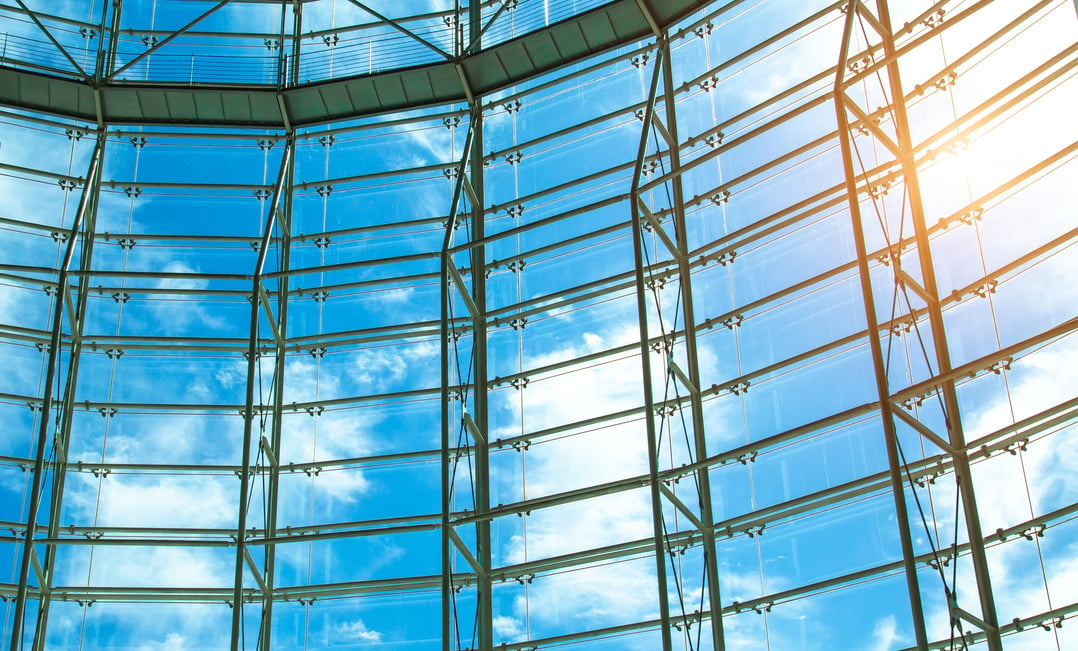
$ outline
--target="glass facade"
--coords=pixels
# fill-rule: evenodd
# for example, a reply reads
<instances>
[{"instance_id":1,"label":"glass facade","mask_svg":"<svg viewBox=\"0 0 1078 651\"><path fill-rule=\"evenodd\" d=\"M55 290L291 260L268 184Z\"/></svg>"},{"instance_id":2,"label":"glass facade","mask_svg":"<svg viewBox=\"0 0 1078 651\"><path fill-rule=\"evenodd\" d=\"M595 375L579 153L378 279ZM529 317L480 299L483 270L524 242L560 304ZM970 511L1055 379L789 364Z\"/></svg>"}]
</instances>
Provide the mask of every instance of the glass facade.
<instances>
[{"instance_id":1,"label":"glass facade","mask_svg":"<svg viewBox=\"0 0 1078 651\"><path fill-rule=\"evenodd\" d=\"M1065 649L1078 647L1078 495L1078 222L1073 190L1078 173L1078 10L1070 0L1021 3L961 0L819 1L497 0L470 2L2 0L0 18L0 581L3 645L16 649L298 648L463 649Z\"/></svg>"}]
</instances>

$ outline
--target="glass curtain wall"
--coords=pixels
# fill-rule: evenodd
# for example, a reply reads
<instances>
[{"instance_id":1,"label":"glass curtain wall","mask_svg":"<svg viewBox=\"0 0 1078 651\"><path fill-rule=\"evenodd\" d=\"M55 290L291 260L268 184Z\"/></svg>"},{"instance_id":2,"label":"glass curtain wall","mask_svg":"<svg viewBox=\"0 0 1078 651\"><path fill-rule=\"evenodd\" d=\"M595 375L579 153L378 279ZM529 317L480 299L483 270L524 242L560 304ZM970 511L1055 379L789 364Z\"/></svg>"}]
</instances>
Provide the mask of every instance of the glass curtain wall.
<instances>
[{"instance_id":1,"label":"glass curtain wall","mask_svg":"<svg viewBox=\"0 0 1078 651\"><path fill-rule=\"evenodd\" d=\"M961 0L700 2L672 18L655 2L539 0L456 2L32 2L0 3L0 72L19 81L22 100L0 107L0 584L3 644L10 648L687 649L1065 649L1078 647L1078 458L1078 219L1073 200L1078 168L1078 11L1071 0L1022 3ZM162 108L181 118L113 121L72 117L64 97L40 88L52 78L108 89L166 88ZM184 113L189 90L322 90L301 121L282 104L271 126L251 103L249 125ZM469 97L447 102L416 96L408 78L451 60ZM339 79L369 78L384 109L341 116ZM468 62L498 47L498 62L513 81L470 92ZM560 58L552 67L518 44L539 35ZM629 16L650 20L649 34L631 33Z\"/></svg>"}]
</instances>

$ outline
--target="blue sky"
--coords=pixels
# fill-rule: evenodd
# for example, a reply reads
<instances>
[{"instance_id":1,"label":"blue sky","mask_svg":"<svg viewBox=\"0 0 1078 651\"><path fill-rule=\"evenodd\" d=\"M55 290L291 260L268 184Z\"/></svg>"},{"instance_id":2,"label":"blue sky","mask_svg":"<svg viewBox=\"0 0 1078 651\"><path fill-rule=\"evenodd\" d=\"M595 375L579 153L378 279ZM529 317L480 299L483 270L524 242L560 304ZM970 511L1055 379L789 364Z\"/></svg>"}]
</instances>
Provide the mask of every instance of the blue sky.
<instances>
[{"instance_id":1,"label":"blue sky","mask_svg":"<svg viewBox=\"0 0 1078 651\"><path fill-rule=\"evenodd\" d=\"M887 470L878 412L868 410L787 442L768 438L877 399L865 338L792 361L797 356L865 329L857 272L848 208L840 191L790 214L799 218L761 235L762 219L843 181L835 136L772 169L759 166L836 130L830 77L782 102L736 116L835 63L843 15L835 9L784 41L728 68L721 65L766 36L814 12L817 4L769 1L730 8L715 18L709 38L681 37L673 58L681 140L723 124L723 150L685 174L689 247L725 258L693 269L696 320L738 317L698 332L704 415L710 454L764 441L746 463L732 461L710 469L715 519L733 527L717 544L724 607L900 560L896 515L887 485L829 508L791 512L794 500ZM439 435L438 260L434 256L321 272L316 267L438 251L453 184L442 171L459 160L466 128L455 105L305 129L297 141L292 267L313 269L290 280L288 333L300 343L286 361L281 460L300 468L282 475L277 527L339 528L338 523L413 517L411 531L279 544L277 587L438 575L439 465ZM87 338L115 342L123 356L83 349L76 401L121 406L107 419L93 405L75 413L71 441L71 461L218 466L208 472L117 470L106 476L69 470L61 522L85 526L229 530L236 525L238 482L227 469L240 461L249 281L213 275L249 273L269 205L254 190L272 184L284 149L278 133L232 130L197 139L192 131L125 128L107 144L100 209L92 269L162 272L162 278L95 277L88 303ZM647 473L635 298L628 211L629 170L582 178L633 161L642 125L630 109L645 98L653 64L634 68L632 47L604 56L605 63L563 82L545 78L490 99L486 125L488 233L540 224L487 247L489 307L500 318L489 334L491 440L538 434L524 450L504 445L491 454L491 503L505 505ZM941 297L990 276L998 283L986 299L967 293L944 308L954 366L1019 342L1075 316L1071 157L987 202L979 221L932 232ZM654 560L647 547L632 556L497 583L494 594L495 642L515 643L657 618ZM988 123L971 128L958 155L923 156L921 178L930 227L1075 140L1075 81L1068 72ZM884 572L834 591L822 590L724 618L729 649L896 649L914 644L904 579ZM278 648L438 649L440 597L437 588L277 603L272 636ZM217 648L227 645L230 610L222 603L93 604L57 601L50 617L49 643L59 648ZM639 488L493 520L493 565L504 567L651 537L650 493ZM935 133L1074 41L1075 11L1067 2L1055 2L960 68L956 84L911 99L913 138L938 148L952 133ZM977 459L973 469L985 532L1004 530L1075 502L1073 424L1029 439L1024 449ZM232 588L233 547L66 545L58 558L57 585ZM969 441L1074 397L1076 346L1070 337L1022 351L1005 370L963 378L957 389ZM1065 515L1032 541L1016 535L988 550L1001 622L1076 603L1074 526ZM37 421L20 397L41 395L42 353L6 330L3 347L0 455L28 457ZM5 114L0 125L0 163L77 177L85 175L93 142ZM905 56L902 74L910 89L1012 20L1018 9L997 2ZM71 224L79 191L65 193L53 179L4 168L2 218L57 226ZM964 536L949 465L916 492L930 515L926 531L907 488L916 552ZM51 298L37 286L5 277L0 286L0 323L46 329ZM44 230L3 223L2 263L54 266L62 246ZM277 29L277 8L243 4L223 8L203 28L225 31ZM135 4L125 18L137 29L175 27L209 3ZM892 338L892 391L927 377L915 332ZM26 474L7 458L0 465L0 521L25 520ZM950 636L939 577L927 566L919 573L931 640ZM365 16L347 2L321 0L305 8L306 29L334 29ZM668 279L648 304L651 330L681 328L676 279ZM675 559L687 612L700 607L702 556L697 544ZM675 468L690 457L680 413L663 422L660 467ZM311 38L309 58L362 67L354 32L333 48ZM1075 634L1067 627L1009 637L1008 648L1067 648ZM892 317L893 269L873 259L872 279L880 322ZM589 649L655 649L658 633L652 630L573 645ZM898 184L878 202L892 236L911 229ZM131 74L166 74L197 45L178 41ZM215 55L252 57L234 68L244 82L269 51L247 41ZM912 429L900 426L903 450L911 461L939 453ZM966 555L956 569L960 604L976 613L972 571ZM469 645L476 593L469 586L457 596L464 647ZM467 457L457 466L454 509L472 508ZM0 542L1 582L17 581L16 544ZM885 247L871 201L863 194L869 252ZM866 168L889 160L878 142L856 139ZM1024 267L995 271L1057 237L1065 241ZM870 111L881 101L874 78L849 90ZM780 125L756 131L773 117L822 96L825 100ZM256 479L249 523L263 527L264 482ZM101 7L70 2L47 10L81 20ZM927 399L914 415L942 432L939 408ZM893 10L896 25L911 19L930 3L913 1ZM135 337L177 337L175 349L133 346ZM273 358L260 359L261 401L269 400ZM41 41L33 26L3 19L4 30ZM713 147L698 141L683 152L685 162L713 155ZM257 606L245 608L247 646L258 632ZM668 502L663 517L672 531L690 527ZM772 514L763 534L748 535L754 512ZM665 394L663 357L652 355L658 397ZM647 236L649 260L670 260L660 241ZM691 477L673 487L684 501L696 503ZM539 221L605 200L610 202L550 224ZM607 290L593 298L572 289L593 281ZM401 60L419 61L432 53L411 44ZM669 205L661 186L646 197L656 209ZM750 376L748 391L719 389ZM678 593L670 582L671 612L681 614ZM205 234L235 238L209 242L181 237ZM578 424L624 410L630 413L601 423ZM457 344L465 370L471 337ZM4 642L10 634L11 605L5 604ZM818 275L824 277L784 296L781 292ZM417 12L443 10L434 3L415 3ZM190 74L214 70L195 58ZM948 19L967 8L949 2Z\"/></svg>"}]
</instances>

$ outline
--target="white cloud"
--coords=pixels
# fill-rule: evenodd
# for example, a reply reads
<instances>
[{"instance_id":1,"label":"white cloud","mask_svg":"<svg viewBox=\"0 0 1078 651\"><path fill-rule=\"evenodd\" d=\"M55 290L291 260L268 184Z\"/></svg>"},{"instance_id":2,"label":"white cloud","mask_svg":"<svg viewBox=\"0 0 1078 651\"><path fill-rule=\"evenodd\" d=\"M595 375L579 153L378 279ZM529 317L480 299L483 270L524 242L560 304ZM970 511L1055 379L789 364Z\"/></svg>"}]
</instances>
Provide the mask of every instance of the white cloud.
<instances>
[{"instance_id":1,"label":"white cloud","mask_svg":"<svg viewBox=\"0 0 1078 651\"><path fill-rule=\"evenodd\" d=\"M529 587L527 608L522 596L514 602L512 613L495 613L501 621L499 633L509 640L520 633L514 626L529 612L533 634L542 635L545 628L589 628L645 619L658 613L658 599L653 558L582 568L537 577ZM533 511L527 518L527 550L521 533L511 537L501 551L501 560L508 564L554 556L616 543L649 538L652 534L650 491L642 488ZM537 440L527 449L528 497L536 497L647 473L646 441L641 420L547 441ZM642 402L639 359L632 357L595 366L581 365L555 372L547 379L534 378L523 391L523 418L532 431L638 406ZM525 361L525 367L532 368L615 347L636 337L636 325L616 321L605 333L582 332L574 342ZM502 392L503 406L520 419L521 408L516 391Z\"/></svg>"},{"instance_id":2,"label":"white cloud","mask_svg":"<svg viewBox=\"0 0 1078 651\"><path fill-rule=\"evenodd\" d=\"M890 615L876 620L873 629L873 636L870 644L866 647L866 651L888 651L902 645L903 640L898 631L897 621L894 615Z\"/></svg>"},{"instance_id":3,"label":"white cloud","mask_svg":"<svg viewBox=\"0 0 1078 651\"><path fill-rule=\"evenodd\" d=\"M370 643L376 643L381 642L383 638L383 633L369 629L362 620L357 619L347 622L343 622L335 625L334 630L337 636L341 639L347 641L356 641Z\"/></svg>"},{"instance_id":4,"label":"white cloud","mask_svg":"<svg viewBox=\"0 0 1078 651\"><path fill-rule=\"evenodd\" d=\"M189 300L187 296L167 295L153 296L152 309L157 321L158 332L165 335L195 334L196 330L200 334L223 329L227 323L222 317L213 315L205 305ZM196 278L175 278L163 277L154 284L154 288L167 289L198 290L208 288L208 280ZM172 260L159 269L162 274L194 274L198 271L183 261Z\"/></svg>"},{"instance_id":5,"label":"white cloud","mask_svg":"<svg viewBox=\"0 0 1078 651\"><path fill-rule=\"evenodd\" d=\"M500 615L493 618L492 623L495 636L500 639L511 640L517 640L522 638L524 634L523 626L521 621L514 617Z\"/></svg>"}]
</instances>

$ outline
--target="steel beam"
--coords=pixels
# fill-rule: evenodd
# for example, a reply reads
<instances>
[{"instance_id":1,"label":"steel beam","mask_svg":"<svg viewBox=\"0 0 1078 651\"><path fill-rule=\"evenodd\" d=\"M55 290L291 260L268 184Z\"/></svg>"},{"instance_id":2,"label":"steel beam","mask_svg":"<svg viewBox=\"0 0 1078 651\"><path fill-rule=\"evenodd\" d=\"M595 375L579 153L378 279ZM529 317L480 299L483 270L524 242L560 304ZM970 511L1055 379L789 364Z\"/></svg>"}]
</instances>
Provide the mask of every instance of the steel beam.
<instances>
[{"instance_id":1,"label":"steel beam","mask_svg":"<svg viewBox=\"0 0 1078 651\"><path fill-rule=\"evenodd\" d=\"M146 50L142 52L116 70L107 73L106 79L110 81L114 80L119 74L126 70L176 38L188 31L192 27L219 10L232 0L221 0L220 2L163 39L155 43Z\"/></svg>"},{"instance_id":2,"label":"steel beam","mask_svg":"<svg viewBox=\"0 0 1078 651\"><path fill-rule=\"evenodd\" d=\"M22 0L15 0L19 6L38 28L39 28L75 69L81 77L88 78L87 73L69 53L65 47L55 38L50 30L41 22L36 13L28 8Z\"/></svg>"},{"instance_id":3,"label":"steel beam","mask_svg":"<svg viewBox=\"0 0 1078 651\"><path fill-rule=\"evenodd\" d=\"M348 0L349 2L372 15L381 22L390 26L402 34L433 51L448 61L454 61L454 57L435 45L420 37L397 21L385 16L358 0Z\"/></svg>"}]
</instances>

